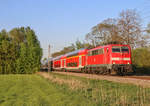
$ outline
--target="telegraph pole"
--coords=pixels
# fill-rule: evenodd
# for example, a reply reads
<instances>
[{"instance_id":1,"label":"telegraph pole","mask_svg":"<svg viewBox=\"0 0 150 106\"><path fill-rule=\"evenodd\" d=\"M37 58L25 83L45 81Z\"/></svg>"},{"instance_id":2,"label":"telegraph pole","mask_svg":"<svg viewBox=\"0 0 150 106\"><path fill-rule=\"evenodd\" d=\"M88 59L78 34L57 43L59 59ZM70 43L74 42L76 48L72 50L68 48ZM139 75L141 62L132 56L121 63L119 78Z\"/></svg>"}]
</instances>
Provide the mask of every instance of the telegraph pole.
<instances>
[{"instance_id":1,"label":"telegraph pole","mask_svg":"<svg viewBox=\"0 0 150 106\"><path fill-rule=\"evenodd\" d=\"M48 72L50 72L50 44L48 47Z\"/></svg>"}]
</instances>

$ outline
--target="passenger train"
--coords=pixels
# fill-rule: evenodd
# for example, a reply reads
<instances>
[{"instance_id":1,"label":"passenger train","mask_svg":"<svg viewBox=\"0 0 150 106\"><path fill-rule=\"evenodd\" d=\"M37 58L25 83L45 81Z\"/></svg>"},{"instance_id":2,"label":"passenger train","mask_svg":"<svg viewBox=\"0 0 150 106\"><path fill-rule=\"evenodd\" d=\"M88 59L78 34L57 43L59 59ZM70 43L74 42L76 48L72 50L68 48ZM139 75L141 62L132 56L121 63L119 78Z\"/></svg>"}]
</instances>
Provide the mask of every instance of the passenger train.
<instances>
[{"instance_id":1,"label":"passenger train","mask_svg":"<svg viewBox=\"0 0 150 106\"><path fill-rule=\"evenodd\" d=\"M132 67L131 53L131 49L129 45L113 44L108 44L110 45L99 46L95 48L91 49L81 49L65 54L52 59L51 61L52 65L51 65L53 70L56 71L72 71L88 73L105 74L113 74L124 75L129 74L133 72Z\"/></svg>"}]
</instances>

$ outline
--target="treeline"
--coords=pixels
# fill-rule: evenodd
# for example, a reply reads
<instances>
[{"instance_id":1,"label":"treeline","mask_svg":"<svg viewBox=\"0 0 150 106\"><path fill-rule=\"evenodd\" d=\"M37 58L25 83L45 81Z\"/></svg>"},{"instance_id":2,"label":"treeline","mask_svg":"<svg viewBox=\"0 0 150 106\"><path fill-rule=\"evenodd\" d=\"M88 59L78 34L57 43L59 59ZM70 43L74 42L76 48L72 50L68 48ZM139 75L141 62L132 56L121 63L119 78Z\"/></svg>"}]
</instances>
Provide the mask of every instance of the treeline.
<instances>
[{"instance_id":1,"label":"treeline","mask_svg":"<svg viewBox=\"0 0 150 106\"><path fill-rule=\"evenodd\" d=\"M40 62L42 55L42 50L40 46L40 42L39 42L35 33L30 27L25 28L23 27L19 28L15 28L8 32L6 30L2 30L0 33L0 74L26 74L33 73L39 70L40 68Z\"/></svg>"},{"instance_id":2,"label":"treeline","mask_svg":"<svg viewBox=\"0 0 150 106\"><path fill-rule=\"evenodd\" d=\"M150 49L149 51L150 45L150 24L148 24L146 28L143 28L142 24L142 20L139 14L136 10L127 9L120 12L117 18L110 18L106 19L103 21L92 27L90 32L85 35L85 41L82 42L78 40L73 44L71 46L65 47L61 51L53 53L52 56L54 57L73 51L77 49L84 48L92 48L97 46L109 44L113 43L122 44L127 44L131 46L133 54L132 56L133 64L136 68L139 67L150 67Z\"/></svg>"}]
</instances>

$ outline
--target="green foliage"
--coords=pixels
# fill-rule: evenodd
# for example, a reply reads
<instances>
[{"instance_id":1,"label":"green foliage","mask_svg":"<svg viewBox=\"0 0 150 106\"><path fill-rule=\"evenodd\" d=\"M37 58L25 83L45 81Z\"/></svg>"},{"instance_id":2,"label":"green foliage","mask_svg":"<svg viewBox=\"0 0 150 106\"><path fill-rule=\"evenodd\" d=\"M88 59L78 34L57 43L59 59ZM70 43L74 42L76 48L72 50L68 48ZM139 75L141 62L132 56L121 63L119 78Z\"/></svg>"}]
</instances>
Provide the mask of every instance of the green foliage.
<instances>
[{"instance_id":1,"label":"green foliage","mask_svg":"<svg viewBox=\"0 0 150 106\"><path fill-rule=\"evenodd\" d=\"M23 27L19 28L16 28L12 29L9 33L11 38L16 42L19 43L24 41L25 39L25 35L24 31L25 31Z\"/></svg>"},{"instance_id":2,"label":"green foliage","mask_svg":"<svg viewBox=\"0 0 150 106\"><path fill-rule=\"evenodd\" d=\"M132 50L132 63L133 69L136 73L138 76L138 74L141 75L150 75L150 53L149 48L138 48L134 50Z\"/></svg>"},{"instance_id":3,"label":"green foliage","mask_svg":"<svg viewBox=\"0 0 150 106\"><path fill-rule=\"evenodd\" d=\"M40 46L40 44L33 30L28 27L26 28L22 27L20 28L15 28L10 31L11 32L7 32L4 30L3 29L0 33L0 73L3 74L8 74L12 73L16 74L18 73L22 74L29 73L33 73L39 70L40 66L40 62L42 55L42 50Z\"/></svg>"},{"instance_id":4,"label":"green foliage","mask_svg":"<svg viewBox=\"0 0 150 106\"><path fill-rule=\"evenodd\" d=\"M138 67L150 67L150 50L149 52L148 48L138 48L134 50L132 50L132 59L133 65L137 66Z\"/></svg>"}]
</instances>

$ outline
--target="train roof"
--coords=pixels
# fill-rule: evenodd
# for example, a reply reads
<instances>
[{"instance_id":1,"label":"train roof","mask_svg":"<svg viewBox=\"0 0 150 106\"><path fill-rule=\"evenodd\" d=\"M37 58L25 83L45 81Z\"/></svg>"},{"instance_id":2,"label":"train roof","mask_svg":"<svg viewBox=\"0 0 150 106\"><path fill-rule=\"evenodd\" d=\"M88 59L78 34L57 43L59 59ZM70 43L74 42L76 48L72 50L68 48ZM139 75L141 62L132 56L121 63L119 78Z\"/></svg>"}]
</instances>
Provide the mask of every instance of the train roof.
<instances>
[{"instance_id":1,"label":"train roof","mask_svg":"<svg viewBox=\"0 0 150 106\"><path fill-rule=\"evenodd\" d=\"M98 46L92 49L89 49L89 51L90 51L102 48L112 46L128 46L130 45L120 44L110 44L106 45Z\"/></svg>"},{"instance_id":2,"label":"train roof","mask_svg":"<svg viewBox=\"0 0 150 106\"><path fill-rule=\"evenodd\" d=\"M59 56L58 56L52 59L53 60L58 60L63 56L65 55L61 55Z\"/></svg>"},{"instance_id":3,"label":"train roof","mask_svg":"<svg viewBox=\"0 0 150 106\"><path fill-rule=\"evenodd\" d=\"M86 50L85 48L82 48L75 51L71 52L70 52L65 55L66 57L70 57L73 56L78 55L79 52Z\"/></svg>"},{"instance_id":4,"label":"train roof","mask_svg":"<svg viewBox=\"0 0 150 106\"><path fill-rule=\"evenodd\" d=\"M77 55L79 55L77 54L83 51L83 53L86 49L85 48L81 48L81 49L76 50L63 55L58 56L52 59L53 60L58 60L62 58L63 57L69 57Z\"/></svg>"}]
</instances>

